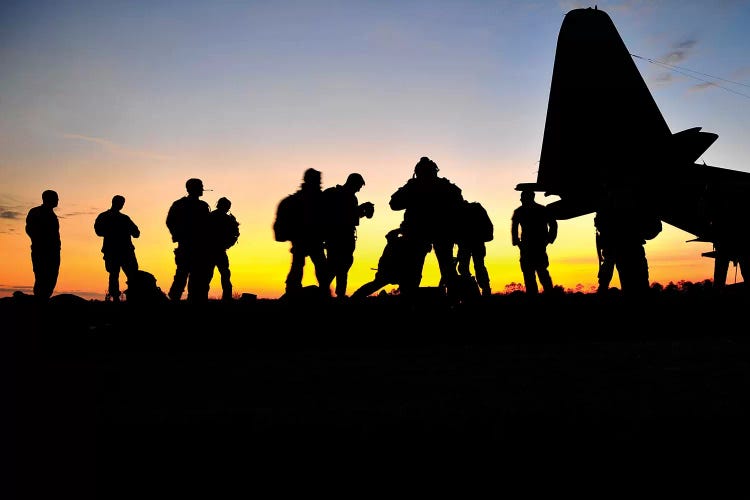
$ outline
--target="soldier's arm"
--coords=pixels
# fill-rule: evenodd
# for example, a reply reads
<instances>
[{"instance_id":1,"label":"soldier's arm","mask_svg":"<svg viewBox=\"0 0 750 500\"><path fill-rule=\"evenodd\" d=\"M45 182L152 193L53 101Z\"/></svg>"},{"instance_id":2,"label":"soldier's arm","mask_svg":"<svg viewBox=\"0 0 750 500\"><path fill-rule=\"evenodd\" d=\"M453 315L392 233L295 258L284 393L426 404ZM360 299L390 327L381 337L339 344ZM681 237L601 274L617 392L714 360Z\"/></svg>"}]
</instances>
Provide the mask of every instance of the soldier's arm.
<instances>
[{"instance_id":1,"label":"soldier's arm","mask_svg":"<svg viewBox=\"0 0 750 500\"><path fill-rule=\"evenodd\" d=\"M130 229L130 233L132 237L137 238L140 236L140 231L136 224L129 217Z\"/></svg>"},{"instance_id":2,"label":"soldier's arm","mask_svg":"<svg viewBox=\"0 0 750 500\"><path fill-rule=\"evenodd\" d=\"M558 224L555 218L550 217L548 224L549 231L548 232L548 242L553 244L556 239L558 231Z\"/></svg>"},{"instance_id":3,"label":"soldier's arm","mask_svg":"<svg viewBox=\"0 0 750 500\"><path fill-rule=\"evenodd\" d=\"M398 189L390 198L389 205L392 210L402 210L406 209L410 198L411 198L411 178L406 184Z\"/></svg>"}]
</instances>

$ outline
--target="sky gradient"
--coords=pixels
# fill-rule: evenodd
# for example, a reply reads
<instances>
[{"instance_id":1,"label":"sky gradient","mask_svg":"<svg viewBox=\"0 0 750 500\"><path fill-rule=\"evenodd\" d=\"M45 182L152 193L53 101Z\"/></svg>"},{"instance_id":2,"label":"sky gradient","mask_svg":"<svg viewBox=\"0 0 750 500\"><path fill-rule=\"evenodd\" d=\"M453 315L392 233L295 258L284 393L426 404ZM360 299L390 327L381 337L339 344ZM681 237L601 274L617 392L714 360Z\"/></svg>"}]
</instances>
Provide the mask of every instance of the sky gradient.
<instances>
[{"instance_id":1,"label":"sky gradient","mask_svg":"<svg viewBox=\"0 0 750 500\"><path fill-rule=\"evenodd\" d=\"M398 226L404 214L388 208L389 196L409 179L420 156L428 156L439 164L440 174L460 186L466 199L483 203L495 224L495 240L487 244L487 263L494 292L502 292L508 284L522 282L517 249L510 243L510 216L520 200L515 184L535 181L558 33L565 13L589 3L541 1L211 1L26 1L0 3L0 297L32 289L33 276L24 219L46 188L60 193L61 267L56 291L103 300L108 280L93 223L117 193L127 198L123 211L140 227L141 237L134 240L140 268L153 273L163 291L169 290L174 270L173 245L164 221L171 202L185 194L185 180L200 177L208 189L203 198L213 207L220 196L228 197L240 225L240 241L228 251L235 293L252 293L263 299L281 297L290 262L289 243L274 242L271 226L278 200L299 187L304 170L311 167L323 172L323 188L343 183L350 172L360 172L367 182L357 197L375 203L375 216L361 222L348 293L373 278L387 231ZM696 126L720 136L698 162L750 172L748 130L750 99L750 1L672 1L597 2L612 18L673 133ZM596 285L597 264L592 215L560 222L559 238L548 250L553 281L565 288L589 291ZM663 233L646 245L652 282L700 281L711 278L714 261L700 256L711 244L685 242L692 236L666 224ZM439 279L434 253L426 261L423 286L436 286ZM307 262L303 284L315 284L312 263ZM211 297L221 296L217 272L211 285ZM537 201L546 204L558 199L537 194ZM730 266L728 282L735 281L735 268Z\"/></svg>"}]
</instances>

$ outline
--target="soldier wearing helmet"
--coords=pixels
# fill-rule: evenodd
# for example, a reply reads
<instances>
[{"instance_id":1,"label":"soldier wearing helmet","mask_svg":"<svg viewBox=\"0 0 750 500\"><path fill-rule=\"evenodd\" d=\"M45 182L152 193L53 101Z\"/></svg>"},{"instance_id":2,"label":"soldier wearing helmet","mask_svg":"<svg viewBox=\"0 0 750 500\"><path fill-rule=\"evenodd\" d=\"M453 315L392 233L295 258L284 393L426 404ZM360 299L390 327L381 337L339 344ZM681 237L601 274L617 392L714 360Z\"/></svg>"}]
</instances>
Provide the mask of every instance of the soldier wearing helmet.
<instances>
[{"instance_id":1,"label":"soldier wearing helmet","mask_svg":"<svg viewBox=\"0 0 750 500\"><path fill-rule=\"evenodd\" d=\"M226 197L222 197L217 201L215 209L208 215L208 244L210 248L210 274L209 283L213 278L214 270L218 268L222 292L222 301L232 301L233 286L231 280L231 272L227 250L237 242L239 235L239 224L234 215L229 212L232 205L231 201Z\"/></svg>"},{"instance_id":2,"label":"soldier wearing helmet","mask_svg":"<svg viewBox=\"0 0 750 500\"><path fill-rule=\"evenodd\" d=\"M324 229L325 233L325 248L328 265L330 271L328 288L335 278L336 282L335 293L338 298L345 298L349 271L353 263L357 237L356 231L362 217L372 218L374 211L374 205L370 202L359 204L357 194L365 184L363 176L358 173L351 173L344 184L331 187L323 191L323 198L325 209Z\"/></svg>"},{"instance_id":3,"label":"soldier wearing helmet","mask_svg":"<svg viewBox=\"0 0 750 500\"><path fill-rule=\"evenodd\" d=\"M447 179L437 175L439 170L437 164L428 157L422 157L415 166L413 177L392 195L389 204L393 210L404 210L404 219L401 226L404 237L411 247L409 271L401 285L402 292L409 293L415 291L420 285L424 263L427 254L434 249L440 270L442 285L449 287L456 281L457 274L453 257L453 248L456 241L459 218L462 211L463 197L461 189Z\"/></svg>"},{"instance_id":4,"label":"soldier wearing helmet","mask_svg":"<svg viewBox=\"0 0 750 500\"><path fill-rule=\"evenodd\" d=\"M207 223L210 210L209 204L199 198L204 194L203 182L195 177L187 180L185 184L187 195L173 202L167 214L166 223L173 240L178 246L174 251L175 255L176 271L168 295L171 300L176 301L180 300L186 286L188 293L187 300L193 302L207 302L210 280L208 250L206 246Z\"/></svg>"}]
</instances>

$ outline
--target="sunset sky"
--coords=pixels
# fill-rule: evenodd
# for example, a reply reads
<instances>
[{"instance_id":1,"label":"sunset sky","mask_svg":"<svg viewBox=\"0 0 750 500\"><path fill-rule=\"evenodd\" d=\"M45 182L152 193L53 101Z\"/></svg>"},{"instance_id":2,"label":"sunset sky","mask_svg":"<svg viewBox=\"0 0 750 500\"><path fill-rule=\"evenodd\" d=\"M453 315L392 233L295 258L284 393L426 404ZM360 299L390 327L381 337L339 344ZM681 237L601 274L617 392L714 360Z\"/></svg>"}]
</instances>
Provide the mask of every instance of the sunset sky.
<instances>
[{"instance_id":1,"label":"sunset sky","mask_svg":"<svg viewBox=\"0 0 750 500\"><path fill-rule=\"evenodd\" d=\"M389 196L409 179L420 156L429 156L470 201L481 201L495 224L495 240L488 244L487 262L494 292L502 292L507 284L522 282L517 249L510 243L510 217L519 200L516 183L535 182L558 32L566 12L589 3L542 1L404 0L342 1L48 1L26 0L0 2L0 297L18 290L30 293L33 281L28 238L23 229L27 211L40 203L43 189L58 191L63 260L55 294L70 293L103 300L108 281L93 221L117 193L126 197L124 210L142 230L135 244L140 267L154 274L161 289L167 292L174 272L173 244L164 221L171 202L185 194L185 179L198 176L209 190L202 198L213 207L220 196L229 197L242 234L229 253L235 291L272 299L282 295L290 262L289 243L274 242L271 226L278 201L298 188L305 168L313 167L323 172L323 188L343 183L350 172L360 172L367 181L358 199L375 203L375 217L362 220L348 292L372 279L389 230L398 226L404 214L388 208ZM750 1L673 1L597 2L598 8L609 14L644 77L672 132L698 126L720 136L698 162L750 172ZM597 283L593 215L560 222L558 241L548 249L554 284L588 291ZM700 281L712 277L713 260L700 257L711 244L685 242L693 236L669 226L646 246L652 282ZM436 286L439 278L434 254L428 256L422 285ZM307 263L303 284L315 284L312 263ZM211 297L220 297L218 272L212 282ZM557 199L537 194L537 201L546 204ZM668 62L672 69L648 60Z\"/></svg>"}]
</instances>

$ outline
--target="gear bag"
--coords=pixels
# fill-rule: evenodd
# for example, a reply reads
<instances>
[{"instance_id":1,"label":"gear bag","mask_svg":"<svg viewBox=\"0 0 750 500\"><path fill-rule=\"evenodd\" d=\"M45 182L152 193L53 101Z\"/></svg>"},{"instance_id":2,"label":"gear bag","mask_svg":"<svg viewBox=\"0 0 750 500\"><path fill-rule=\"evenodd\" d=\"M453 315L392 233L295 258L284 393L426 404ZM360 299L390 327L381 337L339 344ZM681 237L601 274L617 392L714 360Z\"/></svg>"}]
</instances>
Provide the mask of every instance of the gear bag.
<instances>
[{"instance_id":1,"label":"gear bag","mask_svg":"<svg viewBox=\"0 0 750 500\"><path fill-rule=\"evenodd\" d=\"M298 236L302 217L300 200L298 195L296 193L285 196L279 203L277 207L273 228L275 240L279 242L290 241L294 239Z\"/></svg>"}]
</instances>

